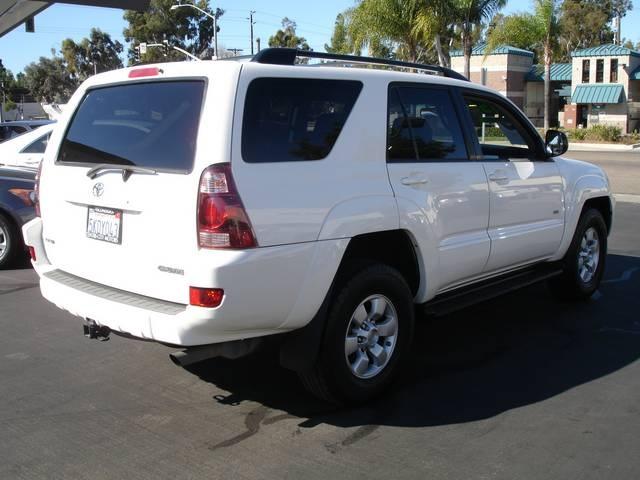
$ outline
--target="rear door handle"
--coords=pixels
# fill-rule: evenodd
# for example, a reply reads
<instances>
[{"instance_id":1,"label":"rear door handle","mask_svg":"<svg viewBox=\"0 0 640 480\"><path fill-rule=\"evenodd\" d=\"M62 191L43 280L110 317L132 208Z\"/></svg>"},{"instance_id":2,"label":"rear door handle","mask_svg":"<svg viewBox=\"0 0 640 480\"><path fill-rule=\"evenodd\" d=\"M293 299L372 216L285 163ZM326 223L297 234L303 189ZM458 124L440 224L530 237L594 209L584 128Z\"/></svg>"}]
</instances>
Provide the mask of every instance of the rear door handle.
<instances>
[{"instance_id":1,"label":"rear door handle","mask_svg":"<svg viewBox=\"0 0 640 480\"><path fill-rule=\"evenodd\" d=\"M413 185L417 185L429 183L427 179L421 176L408 176L410 177L405 177L401 178L401 184L409 186Z\"/></svg>"}]
</instances>

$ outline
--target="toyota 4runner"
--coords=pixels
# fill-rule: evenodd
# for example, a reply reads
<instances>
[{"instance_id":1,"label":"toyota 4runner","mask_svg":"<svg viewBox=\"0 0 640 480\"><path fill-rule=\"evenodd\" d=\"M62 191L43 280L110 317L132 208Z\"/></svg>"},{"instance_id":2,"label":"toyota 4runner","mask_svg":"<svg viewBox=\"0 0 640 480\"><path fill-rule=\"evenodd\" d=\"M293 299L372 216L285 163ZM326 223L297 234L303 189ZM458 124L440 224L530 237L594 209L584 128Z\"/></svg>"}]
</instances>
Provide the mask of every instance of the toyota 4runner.
<instances>
[{"instance_id":1,"label":"toyota 4runner","mask_svg":"<svg viewBox=\"0 0 640 480\"><path fill-rule=\"evenodd\" d=\"M96 338L113 332L185 349L171 356L180 365L216 356L235 358L251 352L264 337L279 339L281 364L298 371L306 387L321 397L340 404L364 401L386 389L400 368L411 343L415 311L443 312L541 280L549 281L554 294L581 300L594 294L602 277L614 203L605 173L594 165L562 157L568 143L563 133L549 130L545 141L512 101L445 68L285 49L265 49L250 60L171 63L128 68L93 76L77 90L51 138L37 182L38 216L22 228L45 299L84 319L85 334ZM302 56L334 60L325 64L295 63ZM384 68L354 68L366 62L384 64Z\"/></svg>"}]
</instances>

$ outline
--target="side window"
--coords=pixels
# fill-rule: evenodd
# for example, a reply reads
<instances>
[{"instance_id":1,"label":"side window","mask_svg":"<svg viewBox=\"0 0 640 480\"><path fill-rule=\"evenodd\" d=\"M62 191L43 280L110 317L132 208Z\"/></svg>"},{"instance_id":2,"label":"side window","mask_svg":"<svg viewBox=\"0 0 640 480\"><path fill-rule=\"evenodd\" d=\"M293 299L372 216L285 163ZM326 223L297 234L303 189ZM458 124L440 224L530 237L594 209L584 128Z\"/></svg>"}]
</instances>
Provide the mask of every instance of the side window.
<instances>
[{"instance_id":1,"label":"side window","mask_svg":"<svg viewBox=\"0 0 640 480\"><path fill-rule=\"evenodd\" d=\"M24 148L20 153L43 154L45 151L49 139L50 133L42 136Z\"/></svg>"},{"instance_id":2,"label":"side window","mask_svg":"<svg viewBox=\"0 0 640 480\"><path fill-rule=\"evenodd\" d=\"M515 117L499 104L487 99L464 96L464 100L468 107L479 143L485 160L520 158L534 158L535 152L534 146L527 135L526 130Z\"/></svg>"},{"instance_id":3,"label":"side window","mask_svg":"<svg viewBox=\"0 0 640 480\"><path fill-rule=\"evenodd\" d=\"M390 92L388 114L388 142L387 157L389 161L430 161L434 162L464 160L468 159L466 148L460 125L448 90L426 87L422 87L404 86L406 87L393 87Z\"/></svg>"},{"instance_id":4,"label":"side window","mask_svg":"<svg viewBox=\"0 0 640 480\"><path fill-rule=\"evenodd\" d=\"M284 162L293 161L319 160L328 156L337 140L362 89L362 83L358 81L306 79L296 78L260 78L252 81L248 88L245 102L242 135L242 157L248 163Z\"/></svg>"},{"instance_id":5,"label":"side window","mask_svg":"<svg viewBox=\"0 0 640 480\"><path fill-rule=\"evenodd\" d=\"M9 138L14 138L26 132L27 128L19 126L12 126L10 127L9 128Z\"/></svg>"}]
</instances>

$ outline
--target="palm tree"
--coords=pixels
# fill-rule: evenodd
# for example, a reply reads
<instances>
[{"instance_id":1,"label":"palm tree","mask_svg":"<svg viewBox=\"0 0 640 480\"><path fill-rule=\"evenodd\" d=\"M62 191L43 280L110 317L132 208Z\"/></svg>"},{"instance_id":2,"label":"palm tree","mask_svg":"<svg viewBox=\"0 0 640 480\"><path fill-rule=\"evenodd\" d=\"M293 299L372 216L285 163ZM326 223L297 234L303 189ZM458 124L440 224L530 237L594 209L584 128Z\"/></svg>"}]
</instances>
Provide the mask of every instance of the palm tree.
<instances>
[{"instance_id":1,"label":"palm tree","mask_svg":"<svg viewBox=\"0 0 640 480\"><path fill-rule=\"evenodd\" d=\"M419 28L418 18L424 14L427 4L424 0L363 0L348 13L348 32L353 44L353 50L357 52L368 46L371 55L383 55L393 49L399 58L416 63L424 52L424 47L426 40L425 32Z\"/></svg>"},{"instance_id":2,"label":"palm tree","mask_svg":"<svg viewBox=\"0 0 640 480\"><path fill-rule=\"evenodd\" d=\"M489 35L486 49L487 54L501 44L510 44L527 48L533 48L542 52L544 67L544 127L546 131L549 127L550 97L550 74L553 57L558 45L559 28L557 0L534 0L534 14L524 13L507 16L501 24L496 26Z\"/></svg>"},{"instance_id":3,"label":"palm tree","mask_svg":"<svg viewBox=\"0 0 640 480\"><path fill-rule=\"evenodd\" d=\"M458 26L460 29L461 40L464 59L464 75L470 79L470 63L473 44L473 29L478 27L482 22L491 19L491 17L506 5L506 0L457 0L457 6Z\"/></svg>"}]
</instances>

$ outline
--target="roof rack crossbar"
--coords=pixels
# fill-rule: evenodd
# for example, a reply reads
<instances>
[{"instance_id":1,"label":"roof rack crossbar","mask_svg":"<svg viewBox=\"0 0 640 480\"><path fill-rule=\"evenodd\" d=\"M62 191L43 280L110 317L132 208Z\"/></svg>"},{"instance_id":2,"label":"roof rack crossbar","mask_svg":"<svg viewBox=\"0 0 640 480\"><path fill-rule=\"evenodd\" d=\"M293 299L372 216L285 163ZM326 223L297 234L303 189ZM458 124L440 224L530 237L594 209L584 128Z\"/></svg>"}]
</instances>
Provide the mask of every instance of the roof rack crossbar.
<instances>
[{"instance_id":1,"label":"roof rack crossbar","mask_svg":"<svg viewBox=\"0 0 640 480\"><path fill-rule=\"evenodd\" d=\"M354 55L336 54L302 50L290 48L268 48L260 51L253 57L252 61L257 63L283 65L294 65L296 58L313 58L338 61L345 63L355 63L392 66L422 70L440 74L446 77L461 80L468 81L468 79L459 73L446 67L394 60Z\"/></svg>"}]
</instances>

